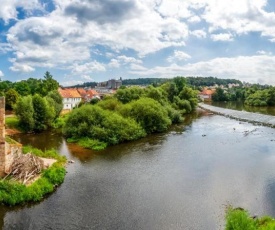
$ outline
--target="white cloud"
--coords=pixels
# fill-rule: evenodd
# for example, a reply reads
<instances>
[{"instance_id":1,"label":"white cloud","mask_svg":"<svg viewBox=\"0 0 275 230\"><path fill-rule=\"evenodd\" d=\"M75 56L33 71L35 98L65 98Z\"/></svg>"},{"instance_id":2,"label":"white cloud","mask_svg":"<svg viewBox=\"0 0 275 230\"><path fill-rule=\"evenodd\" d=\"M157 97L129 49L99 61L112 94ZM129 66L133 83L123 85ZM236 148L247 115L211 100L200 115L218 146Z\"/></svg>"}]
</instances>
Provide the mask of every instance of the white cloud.
<instances>
[{"instance_id":1,"label":"white cloud","mask_svg":"<svg viewBox=\"0 0 275 230\"><path fill-rule=\"evenodd\" d=\"M190 34L198 38L206 38L207 35L205 31L203 30L193 30L195 31L190 31Z\"/></svg>"},{"instance_id":2,"label":"white cloud","mask_svg":"<svg viewBox=\"0 0 275 230\"><path fill-rule=\"evenodd\" d=\"M104 65L103 64L96 61L91 61L93 62L89 62L82 64L74 64L72 67L72 73L78 73L76 74L82 73L82 74L86 73L99 72L106 71L106 69Z\"/></svg>"},{"instance_id":3,"label":"white cloud","mask_svg":"<svg viewBox=\"0 0 275 230\"><path fill-rule=\"evenodd\" d=\"M94 80L91 76L87 75L83 75L82 77L81 75L81 78L87 81L94 81Z\"/></svg>"},{"instance_id":4,"label":"white cloud","mask_svg":"<svg viewBox=\"0 0 275 230\"><path fill-rule=\"evenodd\" d=\"M12 65L9 69L15 72L22 72L26 73L35 71L36 70L32 67L28 65L24 64L17 63L13 63L13 67Z\"/></svg>"},{"instance_id":5,"label":"white cloud","mask_svg":"<svg viewBox=\"0 0 275 230\"><path fill-rule=\"evenodd\" d=\"M120 63L119 60L115 59L111 59L111 60L108 65L109 67L114 68L119 68L120 67Z\"/></svg>"},{"instance_id":6,"label":"white cloud","mask_svg":"<svg viewBox=\"0 0 275 230\"><path fill-rule=\"evenodd\" d=\"M233 37L232 34L228 33L222 33L218 34L212 34L211 37L213 41L233 41Z\"/></svg>"},{"instance_id":7,"label":"white cloud","mask_svg":"<svg viewBox=\"0 0 275 230\"><path fill-rule=\"evenodd\" d=\"M4 75L2 71L0 69L0 77L3 77Z\"/></svg>"},{"instance_id":8,"label":"white cloud","mask_svg":"<svg viewBox=\"0 0 275 230\"><path fill-rule=\"evenodd\" d=\"M255 83L260 82L263 84L275 84L275 79L272 77L275 76L275 56L265 55L257 55L253 56L240 56L232 58L217 58L207 61L203 61L195 63L183 65L172 64L169 66L159 66L149 69L133 70L129 72L140 76L152 76L167 77L171 77L179 75L184 76L214 76L224 78L234 78L239 79L243 81Z\"/></svg>"},{"instance_id":9,"label":"white cloud","mask_svg":"<svg viewBox=\"0 0 275 230\"><path fill-rule=\"evenodd\" d=\"M142 62L142 60L137 59L133 57L129 57L124 55L116 57L121 61L125 63L137 63L141 64Z\"/></svg>"},{"instance_id":10,"label":"white cloud","mask_svg":"<svg viewBox=\"0 0 275 230\"><path fill-rule=\"evenodd\" d=\"M147 71L148 69L138 64L131 63L133 64L130 65L130 69L134 71Z\"/></svg>"},{"instance_id":11,"label":"white cloud","mask_svg":"<svg viewBox=\"0 0 275 230\"><path fill-rule=\"evenodd\" d=\"M38 0L1 0L0 15L0 19L2 18L6 24L8 23L10 19L17 19L17 17L18 13L16 8L19 7L23 8L27 13L31 14L32 11L36 9L37 10L43 10L42 5L38 2L41 2Z\"/></svg>"},{"instance_id":12,"label":"white cloud","mask_svg":"<svg viewBox=\"0 0 275 230\"><path fill-rule=\"evenodd\" d=\"M190 55L182 51L176 50L175 49L173 56L169 56L167 59L168 62L173 62L178 60L179 61L184 61L190 59L191 57Z\"/></svg>"},{"instance_id":13,"label":"white cloud","mask_svg":"<svg viewBox=\"0 0 275 230\"><path fill-rule=\"evenodd\" d=\"M96 11L95 2L86 0L80 3L78 0L54 0L57 5L56 9L45 17L32 17L18 21L8 32L7 39L11 47L11 49L15 51L14 62L32 67L41 66L64 68L64 65L71 65L74 63L80 63L90 60L93 47L100 46L108 47L113 51L118 52L127 49L131 49L137 52L141 56L149 54L171 46L181 46L185 45L185 40L188 36L188 28L186 24L173 17L163 17L144 0L137 0L129 1L119 0L112 2L104 0L98 2L101 13ZM110 11L109 3L115 6L118 11ZM120 9L120 5L130 10L128 11ZM104 14L107 12L113 15Z\"/></svg>"},{"instance_id":14,"label":"white cloud","mask_svg":"<svg viewBox=\"0 0 275 230\"><path fill-rule=\"evenodd\" d=\"M69 86L78 85L79 83L79 85L84 83L84 81L74 80L71 80L67 81L61 82L61 85L64 86Z\"/></svg>"},{"instance_id":15,"label":"white cloud","mask_svg":"<svg viewBox=\"0 0 275 230\"><path fill-rule=\"evenodd\" d=\"M257 54L264 55L272 55L272 52L268 52L263 50L259 50L258 52L257 50Z\"/></svg>"},{"instance_id":16,"label":"white cloud","mask_svg":"<svg viewBox=\"0 0 275 230\"><path fill-rule=\"evenodd\" d=\"M188 20L188 22L193 23L197 23L201 21L201 18L198 16L197 15L190 17Z\"/></svg>"}]
</instances>

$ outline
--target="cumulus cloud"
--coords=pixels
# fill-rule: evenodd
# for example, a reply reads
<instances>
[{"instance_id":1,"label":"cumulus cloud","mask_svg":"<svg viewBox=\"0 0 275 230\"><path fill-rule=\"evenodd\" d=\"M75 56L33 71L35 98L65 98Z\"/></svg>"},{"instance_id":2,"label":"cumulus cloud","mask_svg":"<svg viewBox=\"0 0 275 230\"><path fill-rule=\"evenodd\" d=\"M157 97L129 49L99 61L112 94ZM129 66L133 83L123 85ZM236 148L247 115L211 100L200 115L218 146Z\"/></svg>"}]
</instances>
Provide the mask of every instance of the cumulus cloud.
<instances>
[{"instance_id":1,"label":"cumulus cloud","mask_svg":"<svg viewBox=\"0 0 275 230\"><path fill-rule=\"evenodd\" d=\"M106 71L106 69L104 65L103 64L96 61L91 61L93 62L89 62L82 64L74 64L72 67L72 72L75 73L86 73L99 72Z\"/></svg>"},{"instance_id":2,"label":"cumulus cloud","mask_svg":"<svg viewBox=\"0 0 275 230\"><path fill-rule=\"evenodd\" d=\"M4 75L2 71L0 69L0 77L3 77Z\"/></svg>"},{"instance_id":3,"label":"cumulus cloud","mask_svg":"<svg viewBox=\"0 0 275 230\"><path fill-rule=\"evenodd\" d=\"M228 33L222 33L218 34L212 34L211 37L213 41L233 41L233 37L232 34Z\"/></svg>"},{"instance_id":4,"label":"cumulus cloud","mask_svg":"<svg viewBox=\"0 0 275 230\"><path fill-rule=\"evenodd\" d=\"M18 13L17 8L19 7L26 11L27 13L31 14L32 11L37 10L43 10L43 8L39 0L3 0L1 1L0 14L0 19L3 19L6 24L8 23L10 19L17 19Z\"/></svg>"},{"instance_id":5,"label":"cumulus cloud","mask_svg":"<svg viewBox=\"0 0 275 230\"><path fill-rule=\"evenodd\" d=\"M91 1L73 1L65 7L64 11L66 15L74 16L82 23L86 23L89 21L93 21L99 24L112 23L118 23L126 19L132 18L138 16L139 11L137 9L135 1L115 0L95 0Z\"/></svg>"},{"instance_id":6,"label":"cumulus cloud","mask_svg":"<svg viewBox=\"0 0 275 230\"><path fill-rule=\"evenodd\" d=\"M172 64L169 66L158 66L148 69L132 70L131 72L132 74L148 76L153 76L170 77L179 75L186 76L214 76L224 78L236 78L248 82L253 82L255 83L260 81L265 84L270 84L274 82L272 78L275 74L275 68L274 70L275 60L275 56L259 55L253 56L240 56L232 58L218 58L212 59L208 61L204 61L183 65Z\"/></svg>"},{"instance_id":7,"label":"cumulus cloud","mask_svg":"<svg viewBox=\"0 0 275 230\"><path fill-rule=\"evenodd\" d=\"M26 73L35 71L35 69L28 65L24 64L14 63L13 66L12 65L9 69L15 72L22 72Z\"/></svg>"},{"instance_id":8,"label":"cumulus cloud","mask_svg":"<svg viewBox=\"0 0 275 230\"><path fill-rule=\"evenodd\" d=\"M182 51L176 50L175 50L173 55L168 57L167 60L168 62L179 61L184 61L190 59L191 57L190 55Z\"/></svg>"},{"instance_id":9,"label":"cumulus cloud","mask_svg":"<svg viewBox=\"0 0 275 230\"><path fill-rule=\"evenodd\" d=\"M204 30L192 30L194 31L190 31L190 35L192 35L198 38L206 38L207 34Z\"/></svg>"}]
</instances>

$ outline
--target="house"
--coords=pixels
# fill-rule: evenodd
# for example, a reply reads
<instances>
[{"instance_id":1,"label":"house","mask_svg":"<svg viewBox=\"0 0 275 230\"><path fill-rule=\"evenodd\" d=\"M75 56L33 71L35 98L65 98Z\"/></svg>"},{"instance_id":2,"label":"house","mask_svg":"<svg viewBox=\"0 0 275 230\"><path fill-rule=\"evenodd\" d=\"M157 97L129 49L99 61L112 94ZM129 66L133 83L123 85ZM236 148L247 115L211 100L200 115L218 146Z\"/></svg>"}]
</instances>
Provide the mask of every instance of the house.
<instances>
[{"instance_id":1,"label":"house","mask_svg":"<svg viewBox=\"0 0 275 230\"><path fill-rule=\"evenodd\" d=\"M98 92L92 89L77 88L78 93L80 94L83 102L89 102L93 99L96 98L100 99L100 96Z\"/></svg>"},{"instance_id":2,"label":"house","mask_svg":"<svg viewBox=\"0 0 275 230\"><path fill-rule=\"evenodd\" d=\"M78 106L82 99L81 96L77 90L78 89L68 88L63 88L65 89L59 88L58 91L63 99L63 110L71 110L76 107Z\"/></svg>"},{"instance_id":3,"label":"house","mask_svg":"<svg viewBox=\"0 0 275 230\"><path fill-rule=\"evenodd\" d=\"M213 89L209 89L205 88L202 90L203 91L199 93L199 96L202 101L210 101L212 100L212 96L215 92L217 90Z\"/></svg>"}]
</instances>

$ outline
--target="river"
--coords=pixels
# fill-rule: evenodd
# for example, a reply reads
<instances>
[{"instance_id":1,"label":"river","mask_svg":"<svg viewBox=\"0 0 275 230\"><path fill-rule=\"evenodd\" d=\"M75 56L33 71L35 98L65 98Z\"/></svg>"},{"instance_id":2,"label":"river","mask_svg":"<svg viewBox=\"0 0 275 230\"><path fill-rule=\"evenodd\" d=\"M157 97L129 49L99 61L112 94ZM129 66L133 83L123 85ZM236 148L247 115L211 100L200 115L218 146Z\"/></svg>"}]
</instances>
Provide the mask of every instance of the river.
<instances>
[{"instance_id":1,"label":"river","mask_svg":"<svg viewBox=\"0 0 275 230\"><path fill-rule=\"evenodd\" d=\"M267 127L257 126L216 115L208 115L205 111L198 110L198 112L187 118L185 123L174 127L166 133L152 135L137 141L110 147L103 151L97 152L86 150L65 142L61 135L52 133L45 133L37 135L18 135L14 138L24 144L30 144L41 149L56 148L64 155L76 162L68 166L65 181L55 192L47 197L41 202L15 208L0 207L0 227L7 230L16 229L27 229L31 230L46 229L73 229L164 230L170 229L199 230L212 230L224 228L224 215L225 205L230 204L243 207L250 210L251 214L275 216L275 130Z\"/></svg>"}]
</instances>

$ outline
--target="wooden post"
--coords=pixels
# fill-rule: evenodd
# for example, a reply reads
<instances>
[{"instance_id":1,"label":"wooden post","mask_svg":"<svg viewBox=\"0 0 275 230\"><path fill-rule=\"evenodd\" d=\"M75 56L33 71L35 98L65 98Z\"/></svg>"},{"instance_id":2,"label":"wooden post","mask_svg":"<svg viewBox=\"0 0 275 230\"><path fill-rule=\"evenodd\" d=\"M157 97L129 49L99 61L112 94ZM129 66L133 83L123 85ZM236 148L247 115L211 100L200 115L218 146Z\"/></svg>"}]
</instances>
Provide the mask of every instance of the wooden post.
<instances>
[{"instance_id":1,"label":"wooden post","mask_svg":"<svg viewBox=\"0 0 275 230\"><path fill-rule=\"evenodd\" d=\"M3 177L5 174L6 154L6 150L5 135L5 99L4 97L0 97L0 177Z\"/></svg>"}]
</instances>

